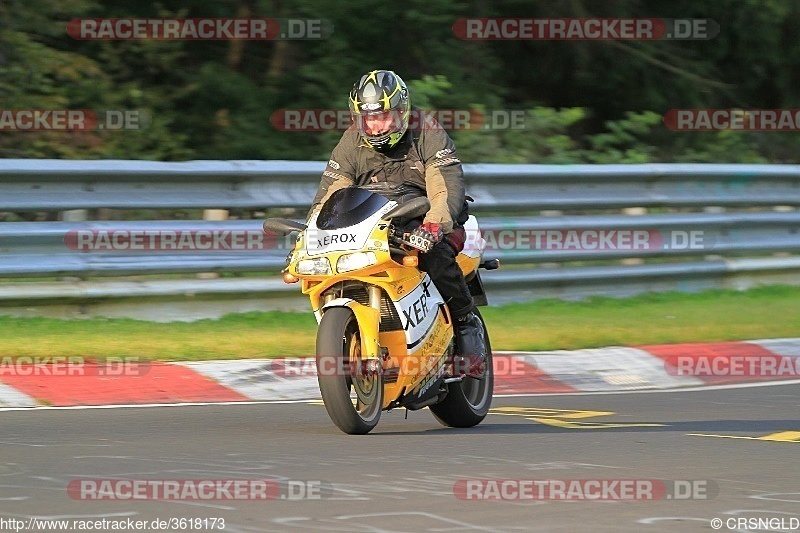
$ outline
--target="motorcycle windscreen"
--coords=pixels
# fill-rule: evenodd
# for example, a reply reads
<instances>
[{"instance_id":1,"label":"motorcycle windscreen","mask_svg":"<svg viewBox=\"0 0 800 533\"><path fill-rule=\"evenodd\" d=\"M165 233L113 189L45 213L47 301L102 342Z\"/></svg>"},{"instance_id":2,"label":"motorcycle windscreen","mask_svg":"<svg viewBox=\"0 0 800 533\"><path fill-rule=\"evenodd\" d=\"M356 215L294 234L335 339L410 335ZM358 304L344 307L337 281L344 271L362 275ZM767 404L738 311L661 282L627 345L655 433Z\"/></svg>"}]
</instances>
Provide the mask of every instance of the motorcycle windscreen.
<instances>
[{"instance_id":1,"label":"motorcycle windscreen","mask_svg":"<svg viewBox=\"0 0 800 533\"><path fill-rule=\"evenodd\" d=\"M333 230L353 226L367 219L387 204L390 200L380 195L358 187L348 187L334 192L320 210L316 222L318 228L324 230Z\"/></svg>"}]
</instances>

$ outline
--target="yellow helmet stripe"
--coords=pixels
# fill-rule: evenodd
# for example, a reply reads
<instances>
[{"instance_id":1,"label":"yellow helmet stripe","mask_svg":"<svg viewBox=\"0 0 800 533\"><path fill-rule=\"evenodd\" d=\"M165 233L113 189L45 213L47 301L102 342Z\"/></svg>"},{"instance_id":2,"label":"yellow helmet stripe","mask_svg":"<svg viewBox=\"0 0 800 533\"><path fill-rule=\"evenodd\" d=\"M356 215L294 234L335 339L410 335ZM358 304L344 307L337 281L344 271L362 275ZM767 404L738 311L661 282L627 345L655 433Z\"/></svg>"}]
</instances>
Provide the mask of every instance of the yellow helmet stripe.
<instances>
[{"instance_id":1,"label":"yellow helmet stripe","mask_svg":"<svg viewBox=\"0 0 800 533\"><path fill-rule=\"evenodd\" d=\"M400 84L396 82L394 89L390 95L386 95L385 89L383 92L384 97L380 99L383 103L383 107L385 111L390 109L390 101L393 96L400 90Z\"/></svg>"}]
</instances>

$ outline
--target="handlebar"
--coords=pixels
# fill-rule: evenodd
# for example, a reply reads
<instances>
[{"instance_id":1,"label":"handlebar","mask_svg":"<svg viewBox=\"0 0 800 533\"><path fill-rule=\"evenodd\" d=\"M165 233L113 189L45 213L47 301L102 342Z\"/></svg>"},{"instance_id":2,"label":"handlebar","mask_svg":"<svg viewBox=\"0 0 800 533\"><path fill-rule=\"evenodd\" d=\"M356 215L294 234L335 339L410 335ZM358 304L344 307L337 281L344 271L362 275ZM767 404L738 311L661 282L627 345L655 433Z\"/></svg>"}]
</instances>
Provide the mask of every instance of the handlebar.
<instances>
[{"instance_id":1,"label":"handlebar","mask_svg":"<svg viewBox=\"0 0 800 533\"><path fill-rule=\"evenodd\" d=\"M388 237L390 244L393 243L423 252L429 251L435 243L427 239L421 239L420 237L409 232L405 232L393 224L390 224Z\"/></svg>"}]
</instances>

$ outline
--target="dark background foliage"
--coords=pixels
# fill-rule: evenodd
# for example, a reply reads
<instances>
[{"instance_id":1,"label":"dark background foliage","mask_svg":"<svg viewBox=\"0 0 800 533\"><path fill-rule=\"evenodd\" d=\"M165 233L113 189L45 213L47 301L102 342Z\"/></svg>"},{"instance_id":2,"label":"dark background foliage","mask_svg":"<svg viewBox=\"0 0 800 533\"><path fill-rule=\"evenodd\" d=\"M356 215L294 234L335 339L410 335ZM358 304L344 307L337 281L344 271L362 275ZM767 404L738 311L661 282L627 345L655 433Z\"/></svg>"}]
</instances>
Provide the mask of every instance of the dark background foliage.
<instances>
[{"instance_id":1,"label":"dark background foliage","mask_svg":"<svg viewBox=\"0 0 800 533\"><path fill-rule=\"evenodd\" d=\"M525 130L453 131L465 162L600 163L623 162L797 162L800 139L793 132L671 132L661 122L665 111L675 108L799 108L800 73L799 3L793 0L495 0L412 0L376 4L353 0L230 0L211 2L204 0L97 0L4 0L0 5L0 108L5 109L138 109L153 118L140 132L0 132L0 157L50 158L199 159L326 159L341 132L281 132L269 122L273 111L283 108L346 109L347 91L360 74L375 68L395 69L410 86L414 104L441 109L525 110ZM715 19L722 29L715 39L698 41L466 41L456 38L451 25L461 17L591 17L702 17ZM65 34L66 22L79 17L303 17L328 19L335 32L326 40L286 41L77 41Z\"/></svg>"}]
</instances>

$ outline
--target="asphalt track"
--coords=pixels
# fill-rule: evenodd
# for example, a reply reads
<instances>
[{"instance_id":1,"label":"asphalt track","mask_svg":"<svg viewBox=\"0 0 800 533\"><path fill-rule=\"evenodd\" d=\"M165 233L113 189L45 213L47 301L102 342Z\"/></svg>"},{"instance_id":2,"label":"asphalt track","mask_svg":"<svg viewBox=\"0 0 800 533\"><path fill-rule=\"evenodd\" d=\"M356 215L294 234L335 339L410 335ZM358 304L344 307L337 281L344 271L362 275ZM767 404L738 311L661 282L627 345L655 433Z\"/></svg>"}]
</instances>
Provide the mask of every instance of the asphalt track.
<instances>
[{"instance_id":1,"label":"asphalt track","mask_svg":"<svg viewBox=\"0 0 800 533\"><path fill-rule=\"evenodd\" d=\"M331 423L320 404L213 405L140 408L6 410L0 413L0 518L135 519L224 517L226 532L275 531L428 532L493 531L600 531L712 531L710 519L766 518L800 519L800 383L679 392L597 394L495 398L491 415L478 428L459 430L440 427L427 410L406 413L401 410L386 413L373 434L357 437L341 434ZM333 491L320 499L253 501L86 501L70 498L66 486L77 478L180 479L259 479L321 481ZM457 499L453 489L460 479L594 479L697 480L707 483L695 498L628 501L481 501Z\"/></svg>"}]
</instances>

